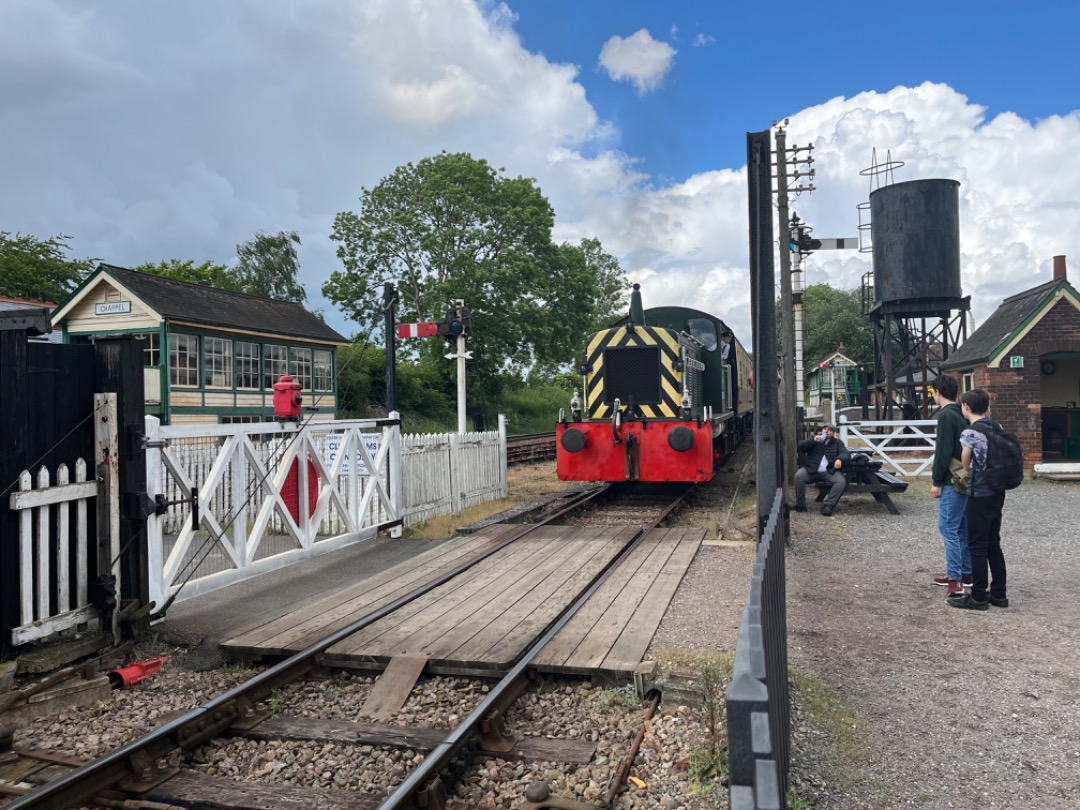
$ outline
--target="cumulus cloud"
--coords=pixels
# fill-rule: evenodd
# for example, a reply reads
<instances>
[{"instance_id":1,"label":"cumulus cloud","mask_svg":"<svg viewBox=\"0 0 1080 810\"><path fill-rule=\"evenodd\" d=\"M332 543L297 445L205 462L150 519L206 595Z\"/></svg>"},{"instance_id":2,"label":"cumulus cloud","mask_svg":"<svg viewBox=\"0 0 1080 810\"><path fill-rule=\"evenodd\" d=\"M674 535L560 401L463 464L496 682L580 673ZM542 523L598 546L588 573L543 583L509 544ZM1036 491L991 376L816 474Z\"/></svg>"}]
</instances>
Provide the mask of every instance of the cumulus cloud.
<instances>
[{"instance_id":1,"label":"cumulus cloud","mask_svg":"<svg viewBox=\"0 0 1080 810\"><path fill-rule=\"evenodd\" d=\"M614 81L631 81L642 96L658 88L673 65L676 50L666 43L653 39L646 29L641 29L629 37L612 36L604 45L601 51L599 64Z\"/></svg>"},{"instance_id":2,"label":"cumulus cloud","mask_svg":"<svg viewBox=\"0 0 1080 810\"><path fill-rule=\"evenodd\" d=\"M305 0L279 6L254 0L178 7L127 0L92 5L76 0L13 0L0 6L0 129L6 138L0 166L7 194L0 195L0 230L71 235L76 254L128 265L171 258L225 261L257 231L297 230L302 238L302 281L331 324L348 334L354 328L317 294L325 277L340 266L328 235L336 212L356 209L361 187L372 187L400 165L446 150L471 152L514 176L534 177L556 211L557 240L598 237L643 287L647 305L689 304L721 316L749 343L750 303L745 166L723 167L666 183L647 175L639 158L620 149L619 130L591 107L574 65L554 63L523 48L512 13L502 4L464 0ZM1080 112L1030 122L1008 112L988 120L983 106L944 84L926 84L835 99L789 115L788 145L815 143L816 193L793 200L794 208L824 236L856 236L858 203L869 198L869 180L859 174L875 150L905 162L895 180L949 176L961 182L962 293L972 295L974 320L982 322L1004 297L1049 279L1052 255L1071 255L1074 281L1080 274ZM866 254L820 251L809 262L805 282L855 288L870 264ZM643 41L667 49L657 64L669 65L675 51L639 31ZM655 67L636 76L663 76Z\"/></svg>"}]
</instances>

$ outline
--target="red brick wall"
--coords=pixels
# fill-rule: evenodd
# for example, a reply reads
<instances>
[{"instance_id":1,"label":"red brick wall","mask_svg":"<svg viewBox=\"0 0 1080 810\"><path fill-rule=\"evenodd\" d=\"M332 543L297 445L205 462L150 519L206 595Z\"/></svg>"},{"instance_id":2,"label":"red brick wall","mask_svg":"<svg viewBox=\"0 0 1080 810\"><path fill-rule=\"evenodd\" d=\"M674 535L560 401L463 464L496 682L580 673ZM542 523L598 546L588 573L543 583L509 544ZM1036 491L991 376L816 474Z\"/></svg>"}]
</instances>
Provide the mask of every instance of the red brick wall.
<instances>
[{"instance_id":1,"label":"red brick wall","mask_svg":"<svg viewBox=\"0 0 1080 810\"><path fill-rule=\"evenodd\" d=\"M1026 462L1029 466L1042 460L1040 355L1056 351L1080 351L1080 311L1068 301L1062 300L1055 304L1027 335L1004 356L1000 368L977 367L974 372L975 386L987 389L991 395L992 416L1008 430L1016 434L1024 450ZM1019 369L1008 368L1009 356L1024 356L1024 367Z\"/></svg>"}]
</instances>

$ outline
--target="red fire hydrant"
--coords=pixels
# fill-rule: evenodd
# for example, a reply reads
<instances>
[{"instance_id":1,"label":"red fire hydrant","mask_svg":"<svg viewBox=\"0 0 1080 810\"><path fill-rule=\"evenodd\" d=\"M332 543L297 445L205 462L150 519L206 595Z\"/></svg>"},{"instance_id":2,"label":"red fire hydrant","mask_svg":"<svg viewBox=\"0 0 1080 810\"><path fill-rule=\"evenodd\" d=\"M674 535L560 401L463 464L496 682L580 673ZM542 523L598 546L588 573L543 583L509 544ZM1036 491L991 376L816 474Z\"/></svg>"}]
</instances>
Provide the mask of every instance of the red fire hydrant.
<instances>
[{"instance_id":1,"label":"red fire hydrant","mask_svg":"<svg viewBox=\"0 0 1080 810\"><path fill-rule=\"evenodd\" d=\"M301 414L302 393L301 395L302 386L291 375L282 375L279 381L273 385L273 401L275 416L278 420L288 420L299 421Z\"/></svg>"}]
</instances>

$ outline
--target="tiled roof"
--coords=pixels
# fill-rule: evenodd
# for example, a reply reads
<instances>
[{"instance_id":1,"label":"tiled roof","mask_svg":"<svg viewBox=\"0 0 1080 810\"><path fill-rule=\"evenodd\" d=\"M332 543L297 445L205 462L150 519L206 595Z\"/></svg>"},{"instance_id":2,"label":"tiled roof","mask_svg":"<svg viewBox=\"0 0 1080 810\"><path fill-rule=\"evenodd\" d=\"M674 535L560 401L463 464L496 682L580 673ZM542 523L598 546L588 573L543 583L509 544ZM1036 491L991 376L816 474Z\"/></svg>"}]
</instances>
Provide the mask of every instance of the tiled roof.
<instances>
[{"instance_id":1,"label":"tiled roof","mask_svg":"<svg viewBox=\"0 0 1080 810\"><path fill-rule=\"evenodd\" d=\"M162 277L102 263L99 268L122 284L147 305L167 319L227 328L241 329L324 342L344 344L349 341L298 303L275 300Z\"/></svg>"},{"instance_id":2,"label":"tiled roof","mask_svg":"<svg viewBox=\"0 0 1080 810\"><path fill-rule=\"evenodd\" d=\"M996 311L977 329L967 339L948 360L939 365L941 370L975 366L987 363L997 348L1019 329L1032 314L1039 310L1064 282L1053 280L1005 299Z\"/></svg>"}]
</instances>

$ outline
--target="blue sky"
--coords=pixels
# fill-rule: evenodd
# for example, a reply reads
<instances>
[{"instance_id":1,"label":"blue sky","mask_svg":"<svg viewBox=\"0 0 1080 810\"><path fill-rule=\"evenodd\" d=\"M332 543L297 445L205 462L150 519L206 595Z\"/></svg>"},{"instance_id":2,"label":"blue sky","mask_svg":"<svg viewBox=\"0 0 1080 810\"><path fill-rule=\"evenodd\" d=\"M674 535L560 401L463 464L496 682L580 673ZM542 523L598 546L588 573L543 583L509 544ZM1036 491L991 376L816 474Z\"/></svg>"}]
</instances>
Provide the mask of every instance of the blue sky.
<instances>
[{"instance_id":1,"label":"blue sky","mask_svg":"<svg viewBox=\"0 0 1080 810\"><path fill-rule=\"evenodd\" d=\"M877 4L842 2L768 4L639 0L522 0L512 4L523 45L554 60L580 65L579 79L598 114L620 126L622 150L643 158L643 168L661 178L678 179L720 167L737 167L745 161L745 146L738 134L767 128L771 121L836 97L932 81L947 84L987 108L988 117L1010 110L1027 119L1042 118L1080 105L1080 4L1061 2L914 2L890 10L872 11ZM614 82L597 64L597 56L611 35L626 37L643 28L678 51L661 88L643 96L628 82ZM782 20L788 36L776 36L777 20Z\"/></svg>"},{"instance_id":2,"label":"blue sky","mask_svg":"<svg viewBox=\"0 0 1080 810\"><path fill-rule=\"evenodd\" d=\"M514 175L534 178L555 209L557 241L597 237L645 291L647 304L692 304L726 319L744 337L750 332L744 135L789 116L788 143L815 143L816 193L798 198L795 209L823 236L854 236L869 182L859 175L875 151L905 162L896 181L947 176L960 181L962 285L977 325L1006 297L1050 278L1052 255L1080 260L1080 46L1080 3L961 2L768 4L626 0L301 0L282 5L253 0L178 6L133 0L6 0L0 4L0 178L0 231L70 236L74 253L125 266L174 258L227 263L256 231L296 230L302 238L301 279L331 325L348 335L356 330L319 292L325 278L340 267L329 235L336 212L358 209L358 196L404 163L445 151L469 151ZM851 290L870 267L867 255L836 252L812 255L805 280Z\"/></svg>"}]
</instances>

